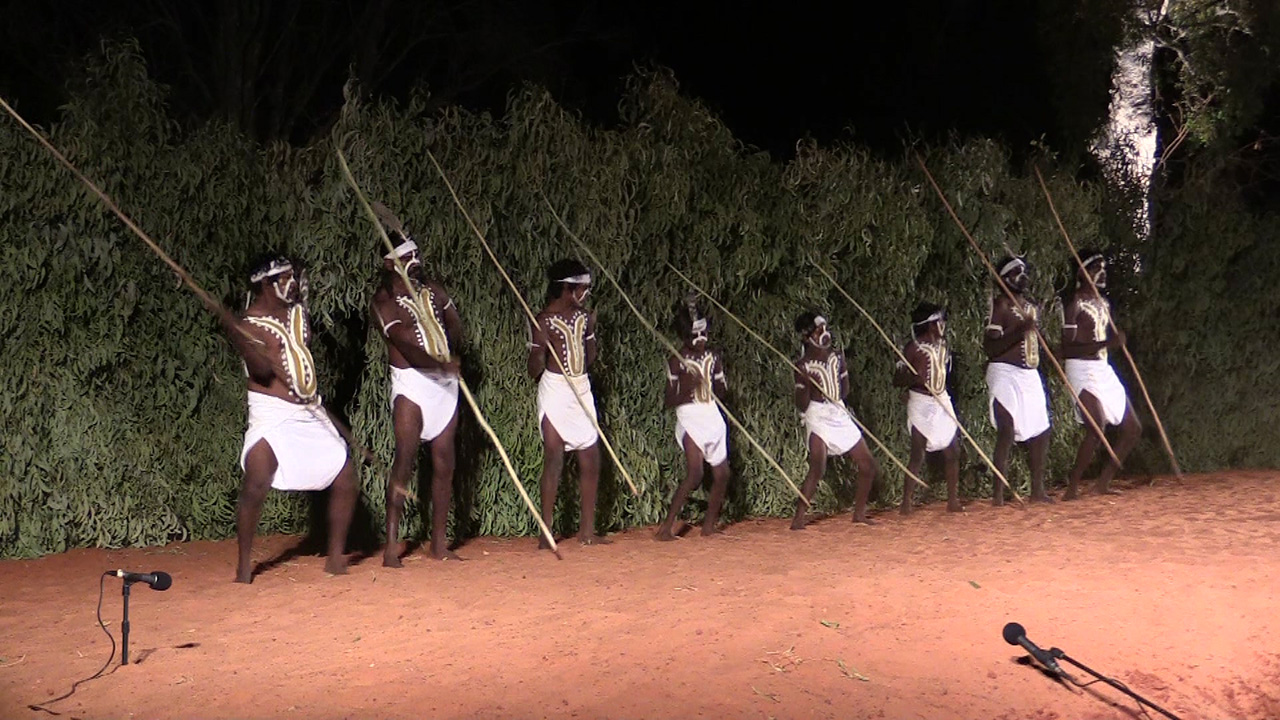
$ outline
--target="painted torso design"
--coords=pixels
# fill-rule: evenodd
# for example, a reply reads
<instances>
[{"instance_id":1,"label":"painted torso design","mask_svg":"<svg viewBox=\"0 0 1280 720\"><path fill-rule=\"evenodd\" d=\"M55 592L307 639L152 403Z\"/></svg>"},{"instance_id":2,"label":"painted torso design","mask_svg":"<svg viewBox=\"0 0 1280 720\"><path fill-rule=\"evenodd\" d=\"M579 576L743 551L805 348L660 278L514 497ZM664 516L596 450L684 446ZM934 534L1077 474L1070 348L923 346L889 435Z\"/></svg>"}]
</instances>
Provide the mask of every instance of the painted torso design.
<instances>
[{"instance_id":1,"label":"painted torso design","mask_svg":"<svg viewBox=\"0 0 1280 720\"><path fill-rule=\"evenodd\" d=\"M692 392L682 392L681 404L690 402L705 403L714 402L714 381L724 382L724 372L719 366L718 354L708 348L699 352L681 348L681 359L670 358L668 364L668 378L673 382L678 380L678 372L693 376L694 372L688 365L696 366L696 380L693 385Z\"/></svg>"},{"instance_id":2,"label":"painted torso design","mask_svg":"<svg viewBox=\"0 0 1280 720\"><path fill-rule=\"evenodd\" d=\"M438 358L448 358L450 351L448 337L444 327L444 309L433 291L430 287L422 287L419 291L419 298L425 317L420 311L412 296L406 294L396 295L395 300L398 306L407 311L414 324L415 333L419 344L429 355Z\"/></svg>"},{"instance_id":3,"label":"painted torso design","mask_svg":"<svg viewBox=\"0 0 1280 720\"><path fill-rule=\"evenodd\" d=\"M841 401L841 379L845 373L841 357L838 353L832 352L824 359L811 358L807 359L802 357L798 365L804 372L822 391L811 393L811 401L822 402L834 401L838 403ZM817 390L811 384L810 390Z\"/></svg>"},{"instance_id":4,"label":"painted torso design","mask_svg":"<svg viewBox=\"0 0 1280 720\"><path fill-rule=\"evenodd\" d=\"M946 391L947 374L949 363L949 351L944 340L935 344L915 341L908 345L908 358L913 350L925 358L925 365L912 388L929 395L941 394Z\"/></svg>"},{"instance_id":5,"label":"painted torso design","mask_svg":"<svg viewBox=\"0 0 1280 720\"><path fill-rule=\"evenodd\" d=\"M308 313L299 303L289 307L287 322L281 322L278 318L267 315L246 315L245 320L252 325L265 331L276 339L280 346L281 358L285 372L288 377L288 388L292 396L300 401L309 403L317 397L317 382L314 360L308 346L310 335Z\"/></svg>"},{"instance_id":6,"label":"painted torso design","mask_svg":"<svg viewBox=\"0 0 1280 720\"><path fill-rule=\"evenodd\" d=\"M1064 330L1073 329L1075 342L1104 342L1108 339L1111 314L1109 301L1101 297L1084 297L1076 296L1070 304L1064 316ZM1108 349L1104 347L1094 356L1099 359L1108 360Z\"/></svg>"},{"instance_id":7,"label":"painted torso design","mask_svg":"<svg viewBox=\"0 0 1280 720\"><path fill-rule=\"evenodd\" d=\"M1038 310L1033 303L1020 299L1017 304L1011 303L1007 297L1001 296L993 300L987 326L987 331L998 330L1002 337L1005 329L1029 317L1038 320ZM992 361L1003 362L1031 369L1039 368L1039 352L1038 335L1033 329L1029 329L1018 343L1000 355L991 358Z\"/></svg>"},{"instance_id":8,"label":"painted torso design","mask_svg":"<svg viewBox=\"0 0 1280 720\"><path fill-rule=\"evenodd\" d=\"M586 374L586 353L588 314L581 310L575 310L567 314L558 313L545 315L543 321L545 331L553 346L549 349L560 358L564 365L564 372L570 376L581 376ZM553 363L547 367L559 373L560 367Z\"/></svg>"}]
</instances>

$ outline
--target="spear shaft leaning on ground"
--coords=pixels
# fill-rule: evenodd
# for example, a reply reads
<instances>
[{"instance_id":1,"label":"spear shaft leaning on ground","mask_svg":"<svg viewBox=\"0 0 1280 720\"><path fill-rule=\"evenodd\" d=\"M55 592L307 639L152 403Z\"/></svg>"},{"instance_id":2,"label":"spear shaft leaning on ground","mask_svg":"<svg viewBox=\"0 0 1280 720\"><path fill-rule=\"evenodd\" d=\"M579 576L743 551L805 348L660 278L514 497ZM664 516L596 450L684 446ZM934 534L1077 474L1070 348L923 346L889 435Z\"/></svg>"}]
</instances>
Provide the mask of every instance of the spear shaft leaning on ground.
<instances>
[{"instance_id":1,"label":"spear shaft leaning on ground","mask_svg":"<svg viewBox=\"0 0 1280 720\"><path fill-rule=\"evenodd\" d=\"M1018 502L1023 503L1022 499L1012 487L1005 477L970 434L959 421L952 408L942 400L939 394L926 384L926 387L936 402L956 425L961 433L1000 480L1010 491ZM854 307L871 323L893 351L913 374L917 373L914 367L898 347L869 313L822 267L815 261L810 261Z\"/></svg>"},{"instance_id":2,"label":"spear shaft leaning on ground","mask_svg":"<svg viewBox=\"0 0 1280 720\"><path fill-rule=\"evenodd\" d=\"M154 253L177 274L181 281L188 286L227 328L232 328L250 341L244 346L253 350L267 360L277 378L288 384L289 380L283 376L273 360L268 357L261 340L254 337L243 328L234 314L227 309L200 286L184 268L175 261L156 243L103 191L75 166L5 101L0 97L0 105L25 129L65 167L80 180ZM350 431L336 416L323 406L302 405L318 417L322 414L331 422L350 449L359 451L363 458L377 467L382 467L375 455L356 440Z\"/></svg>"},{"instance_id":3,"label":"spear shaft leaning on ground","mask_svg":"<svg viewBox=\"0 0 1280 720\"><path fill-rule=\"evenodd\" d=\"M917 161L931 185L941 200L949 214L961 230L963 235L995 279L999 286L1012 303L1017 304L1016 298L989 260L986 254L976 242L954 210L922 159L917 155ZM1037 324L1034 329L1041 347L1071 394L1073 400L1080 409L1082 416L1100 438L1103 445L1118 467L1121 463L1100 427L1088 409L1083 403L1069 381L1063 368L1044 337Z\"/></svg>"},{"instance_id":4,"label":"spear shaft leaning on ground","mask_svg":"<svg viewBox=\"0 0 1280 720\"><path fill-rule=\"evenodd\" d=\"M434 155L429 149L423 149L448 189L453 200L469 226L478 238L487 254L516 297L533 327L540 331L544 331L536 316L503 266L482 233L461 202L457 192ZM622 463L610 442L601 429L598 421L577 388L570 384L573 393L584 413L591 422L599 437L635 497L639 497L640 493L630 474ZM549 353L564 376L569 374L562 361L553 351Z\"/></svg>"},{"instance_id":5,"label":"spear shaft leaning on ground","mask_svg":"<svg viewBox=\"0 0 1280 720\"><path fill-rule=\"evenodd\" d=\"M457 378L459 388L479 423L494 444L511 480L523 501L532 514L538 526L556 557L562 559L552 533L543 520L516 474L505 448L484 416L460 372ZM414 287L402 262L388 236L378 213L368 202L352 174L341 149L335 148L344 176L353 189L360 203L377 229L396 267L397 273L408 289ZM429 317L419 294L413 292L411 296L419 317ZM434 358L442 362L449 360L446 356Z\"/></svg>"},{"instance_id":6,"label":"spear shaft leaning on ground","mask_svg":"<svg viewBox=\"0 0 1280 720\"><path fill-rule=\"evenodd\" d=\"M877 447L903 472L921 487L927 489L931 487L913 473L873 434L865 426L843 403L835 399L819 384L793 362L788 356L749 327L745 323L668 261L667 266L702 296L706 298L758 341L778 356L799 375L803 377L831 403L837 407L841 407L864 435L872 440Z\"/></svg>"},{"instance_id":7,"label":"spear shaft leaning on ground","mask_svg":"<svg viewBox=\"0 0 1280 720\"><path fill-rule=\"evenodd\" d=\"M1155 422L1158 431L1176 476L1181 480L1182 472L1163 425L1134 359L1126 345L1121 346L1122 352L1130 366L1142 392L1143 396ZM1084 270L1083 262L1061 219L1049 190L1038 167L1034 167L1035 172L1056 222L1072 255L1080 269ZM1091 275L1085 270L1084 275L1094 294L1101 295ZM1119 329L1109 312L1107 317L1111 332L1119 333Z\"/></svg>"},{"instance_id":8,"label":"spear shaft leaning on ground","mask_svg":"<svg viewBox=\"0 0 1280 720\"><path fill-rule=\"evenodd\" d=\"M555 219L578 248L582 250L604 274L642 324L667 351L679 361L683 361L683 357L677 348L647 320L620 285L612 273L600 261L586 244L570 229L544 195L539 191L540 195ZM758 443L715 393L711 393L711 397L730 421L748 440L752 447L776 469L788 486L808 508L810 503L779 463Z\"/></svg>"}]
</instances>

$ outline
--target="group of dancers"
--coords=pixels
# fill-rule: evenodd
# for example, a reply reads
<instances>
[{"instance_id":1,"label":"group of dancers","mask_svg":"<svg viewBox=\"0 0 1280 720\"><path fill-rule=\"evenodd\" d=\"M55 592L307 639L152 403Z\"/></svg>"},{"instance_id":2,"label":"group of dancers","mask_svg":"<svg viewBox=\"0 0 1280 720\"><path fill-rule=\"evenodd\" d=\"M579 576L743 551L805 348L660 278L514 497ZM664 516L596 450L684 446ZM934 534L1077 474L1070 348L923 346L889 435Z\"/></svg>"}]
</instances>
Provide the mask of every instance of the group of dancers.
<instances>
[{"instance_id":1,"label":"group of dancers","mask_svg":"<svg viewBox=\"0 0 1280 720\"><path fill-rule=\"evenodd\" d=\"M244 473L237 514L238 560L236 582L252 582L251 546L267 490L301 491L330 489L327 573L346 572L345 543L359 489L347 442L321 404L310 344L306 274L286 257L271 255L250 272L251 300L241 314L222 318L229 337L246 364L249 420L240 461ZM451 500L459 406L459 349L464 341L463 323L454 301L439 283L424 277L417 245L407 231L391 230L394 248L381 258L383 273L370 308L387 344L395 454L387 481L385 567L401 567L400 521L421 445L428 444L432 455L430 555L436 559L454 558L445 532ZM601 461L598 426L589 372L597 356L596 313L586 305L593 284L590 270L575 260L561 260L548 267L547 301L531 327L526 371L537 384L536 411L545 455L540 486L542 522L550 526L566 453L576 453L579 468L580 522L577 538L585 545L610 542L594 530ZM1033 502L1053 502L1044 483L1051 422L1040 368L1039 307L1027 293L1031 269L1024 257L1003 258L995 267L1008 295L994 295L983 338L991 420L997 432L993 505L1004 504L1004 472L1015 443L1028 449ZM692 295L679 305L674 324L683 346L667 362L664 406L675 411L674 437L686 456L686 471L655 537L673 541L684 504L709 465L713 476L701 533L716 534L729 480L728 431L720 406L728 390L723 355L709 344L710 318ZM790 528L800 531L812 517L808 508L831 455L849 458L857 479L853 522L869 524L867 499L879 469L845 400L850 388L849 367L824 315L808 310L797 317L794 327L803 349L795 364L794 402L807 430L808 469ZM1096 480L1096 492L1110 494L1112 478L1141 435L1141 425L1107 354L1126 342L1110 321L1104 254L1082 252L1074 286L1063 298L1062 350L1066 374L1080 404L1101 429L1119 427L1113 454ZM913 509L914 482L929 452L943 455L949 511L958 511L959 428L948 390L949 366L946 308L922 301L910 316L912 340L903 348L892 382L906 390L911 449L900 512L908 515ZM1091 429L1084 434L1063 500L1077 498L1081 479L1104 438Z\"/></svg>"}]
</instances>

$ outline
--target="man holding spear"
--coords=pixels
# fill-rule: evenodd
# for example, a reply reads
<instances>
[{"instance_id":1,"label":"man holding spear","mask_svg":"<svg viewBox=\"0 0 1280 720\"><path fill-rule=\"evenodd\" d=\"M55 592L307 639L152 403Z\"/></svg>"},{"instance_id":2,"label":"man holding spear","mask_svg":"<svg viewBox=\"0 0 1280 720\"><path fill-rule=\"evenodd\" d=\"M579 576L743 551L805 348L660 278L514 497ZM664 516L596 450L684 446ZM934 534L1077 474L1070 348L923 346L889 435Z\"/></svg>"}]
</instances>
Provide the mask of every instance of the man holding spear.
<instances>
[{"instance_id":1,"label":"man holding spear","mask_svg":"<svg viewBox=\"0 0 1280 720\"><path fill-rule=\"evenodd\" d=\"M998 431L994 462L1001 475L1005 474L1010 453L1015 442L1027 446L1032 477L1031 501L1036 502L1052 502L1045 489L1045 474L1050 432L1047 397L1039 371L1038 308L1026 296L1030 281L1030 267L1023 257L1005 256L996 266L998 275L1011 294L993 294L982 347L989 358L986 377L989 388L991 421ZM1004 486L998 479L993 482L993 506L1004 505Z\"/></svg>"},{"instance_id":2,"label":"man holding spear","mask_svg":"<svg viewBox=\"0 0 1280 720\"><path fill-rule=\"evenodd\" d=\"M1114 448L1121 463L1131 451L1140 437L1142 428L1123 385L1108 360L1108 351L1125 347L1125 334L1120 331L1111 332L1110 305L1101 292L1106 286L1106 262L1102 252L1087 249L1081 255L1074 290L1065 299L1062 338L1065 370L1080 402L1092 417L1099 419L1103 429L1109 425L1119 425L1119 438ZM1072 500L1078 498L1078 484L1085 470L1092 461L1100 443L1098 435L1089 429L1082 439L1063 500ZM1109 460L1095 483L1098 494L1116 494L1109 485L1121 465ZM1077 413L1077 420L1083 423L1082 417Z\"/></svg>"},{"instance_id":3,"label":"man holding spear","mask_svg":"<svg viewBox=\"0 0 1280 720\"><path fill-rule=\"evenodd\" d=\"M948 497L947 512L959 512L962 508L958 496L959 456L959 426L955 419L947 384L951 361L945 338L946 312L941 306L921 302L911 315L913 340L906 345L902 353L905 360L899 360L895 367L894 386L908 388L907 415L911 438L911 452L907 467L916 475L922 468L927 452L940 452L944 458ZM904 479L903 497L900 508L901 515L909 515L912 510L914 485L909 477Z\"/></svg>"},{"instance_id":4,"label":"man holding spear","mask_svg":"<svg viewBox=\"0 0 1280 720\"><path fill-rule=\"evenodd\" d=\"M451 358L450 349L460 347L462 340L462 323L454 302L439 284L423 280L417 245L402 227L391 227L389 234L397 246L383 256L381 285L373 297L372 312L387 341L391 381L391 401L396 450L386 490L386 543L383 566L401 568L398 538L399 522L404 508L405 493L422 442L429 443L432 455L432 519L430 553L434 559L460 559L448 549L446 532L455 462L455 437L458 420L458 360ZM395 266L398 258L413 287L408 287ZM428 313L420 318L419 306Z\"/></svg>"},{"instance_id":5,"label":"man holding spear","mask_svg":"<svg viewBox=\"0 0 1280 720\"><path fill-rule=\"evenodd\" d=\"M591 277L586 267L577 261L565 259L553 263L548 270L548 303L533 322L527 364L528 375L538 381L538 416L544 448L544 457L541 487L541 509L544 522L550 526L566 451L576 451L579 466L581 511L578 538L583 545L606 544L611 542L595 533L595 514L600 467L596 413L588 370L596 357L595 313L586 311L584 304L591 287ZM554 354L554 363L548 364L548 354Z\"/></svg>"},{"instance_id":6,"label":"man holding spear","mask_svg":"<svg viewBox=\"0 0 1280 720\"><path fill-rule=\"evenodd\" d=\"M321 407L314 361L308 347L311 334L306 303L306 280L295 275L293 263L281 256L269 255L256 264L249 278L253 288L252 300L240 318L220 314L230 340L245 362L248 388L248 424L240 460L244 474L237 515L238 564L235 582L252 583L251 547L267 492L271 488L287 491L315 491L330 488L327 572L337 575L346 573L345 544L358 490L346 442Z\"/></svg>"},{"instance_id":7,"label":"man holding spear","mask_svg":"<svg viewBox=\"0 0 1280 720\"><path fill-rule=\"evenodd\" d=\"M714 398L723 399L727 391L723 360L719 352L708 347L709 320L698 310L696 296L689 296L676 315L676 329L683 342L679 357L668 357L667 380L664 402L666 408L674 408L676 416L675 438L685 452L687 470L686 479L676 490L666 519L657 533L657 539L665 541L676 540L673 529L690 492L702 482L704 463L711 465L713 481L702 529L703 536L718 533L717 522L726 492L729 475L727 426Z\"/></svg>"},{"instance_id":8,"label":"man holding spear","mask_svg":"<svg viewBox=\"0 0 1280 720\"><path fill-rule=\"evenodd\" d=\"M844 354L832 349L832 337L826 319L809 310L795 320L795 328L802 338L803 352L796 364L794 402L802 414L808 432L809 470L802 488L803 498L811 500L825 471L829 455L843 455L856 465L857 487L853 523L874 524L866 515L866 506L871 487L879 469L844 403L850 387L848 369ZM806 504L798 502L791 529L802 530L807 523Z\"/></svg>"}]
</instances>

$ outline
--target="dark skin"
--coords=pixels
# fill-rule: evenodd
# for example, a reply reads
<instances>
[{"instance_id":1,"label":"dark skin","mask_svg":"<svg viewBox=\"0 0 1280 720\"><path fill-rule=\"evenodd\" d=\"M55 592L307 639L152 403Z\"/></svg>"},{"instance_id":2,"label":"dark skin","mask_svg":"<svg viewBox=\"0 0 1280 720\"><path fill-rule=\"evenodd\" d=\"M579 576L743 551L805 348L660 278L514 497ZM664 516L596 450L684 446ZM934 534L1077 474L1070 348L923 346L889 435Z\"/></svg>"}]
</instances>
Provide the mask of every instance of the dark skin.
<instances>
[{"instance_id":1,"label":"dark skin","mask_svg":"<svg viewBox=\"0 0 1280 720\"><path fill-rule=\"evenodd\" d=\"M853 522L868 525L875 524L866 516L866 507L871 487L879 471L878 465L870 452L864 439L844 454L856 467L857 483ZM817 487L826 470L828 452L826 441L812 432L808 437L809 455L808 472L801 488L804 497L811 501L816 493ZM812 360L826 363L832 356L830 332L825 325L820 324L804 337L804 353L799 364ZM828 401L822 390L812 382L811 375L795 372L794 403L803 414L811 402L823 402ZM803 530L810 519L805 504L797 499L797 505L791 526L792 530ZM843 354L839 354L841 373L839 380L839 399L842 403L849 393L849 380Z\"/></svg>"},{"instance_id":2,"label":"dark skin","mask_svg":"<svg viewBox=\"0 0 1280 720\"><path fill-rule=\"evenodd\" d=\"M558 333L547 330L550 319L557 316L570 324L576 314L586 312L583 305L589 286L566 284L538 315L527 363L527 370L531 378L538 380L544 372L559 374L561 366L569 367L568 351ZM579 465L580 515L579 541L584 545L609 544L609 540L595 533L595 516L601 460L598 440L589 447L575 451ZM544 417L541 426L544 454L543 470L540 489L543 521L550 527L557 493L563 472L565 451L564 441L548 417ZM597 344L594 336L596 320L594 312L589 312L584 334L584 371L592 365L596 356ZM539 542L539 548L551 549L543 537ZM554 353L560 362L550 358L548 353Z\"/></svg>"},{"instance_id":3,"label":"dark skin","mask_svg":"<svg viewBox=\"0 0 1280 720\"><path fill-rule=\"evenodd\" d=\"M380 327L393 322L385 331L390 365L402 369L413 368L442 372L456 376L460 369L456 357L438 358L427 352L420 341L412 314L396 302L396 298L413 296L391 260L384 259L383 283L374 296L372 309ZM405 491L412 475L422 441L423 409L401 394L395 398L392 411L396 450L386 489L387 507L387 542L382 565L394 568L402 567L398 534L405 503ZM448 549L447 526L455 464L455 442L459 408L455 405L452 416L444 430L429 443L432 457L432 482L431 486L432 520L430 555L436 559L462 559ZM423 309L434 313L443 326L449 348L460 348L463 341L463 328L459 314L441 286L428 282L420 284L430 289L433 307ZM416 274L421 266L416 253L400 258L410 277L417 280Z\"/></svg>"},{"instance_id":4,"label":"dark skin","mask_svg":"<svg viewBox=\"0 0 1280 720\"><path fill-rule=\"evenodd\" d=\"M724 399L727 389L723 376L722 360L717 352L707 348L705 336L686 336L681 351L682 359L670 358L668 362L668 374L676 377L675 381L668 381L664 398L664 408L671 409L695 401L695 392L705 381L696 363L710 353L714 359L710 388L717 398ZM667 517L658 530L656 538L663 541L675 540L674 526L689 495L702 482L705 460L702 450L687 432L682 443L686 460L686 478L676 489ZM705 537L722 531L717 528L719 513L723 504L729 476L729 463L727 459L712 468L713 483L701 532Z\"/></svg>"},{"instance_id":5,"label":"dark skin","mask_svg":"<svg viewBox=\"0 0 1280 720\"><path fill-rule=\"evenodd\" d=\"M932 373L945 373L947 368L932 368L932 358L920 348L920 343L937 344L942 343L943 333L940 323L934 322L917 329L917 341L908 344L903 353L911 364L907 365L899 363L896 369L893 384L932 399L933 395L923 380ZM959 448L959 439L958 434L948 446L939 451L944 459L948 496L947 512L957 512L963 510L958 496ZM918 477L926 459L927 449L927 439L914 426L911 430L911 453L908 465L910 473ZM915 484L908 476L904 480L903 497L900 507L900 513L905 516L911 514Z\"/></svg>"},{"instance_id":6,"label":"dark skin","mask_svg":"<svg viewBox=\"0 0 1280 720\"><path fill-rule=\"evenodd\" d=\"M248 389L299 404L304 403L293 395L283 378L288 377L281 356L279 339L243 320L244 316L272 317L287 324L289 309L298 300L298 290L292 272L288 272L262 282L253 301L240 317L222 316L222 323L233 345L244 360L248 371ZM264 438L256 443L246 455L244 475L238 501L237 520L238 561L235 582L250 584L254 575L251 550L263 504L278 466L277 456ZM325 571L334 575L346 574L347 568L345 545L358 491L353 462L348 458L331 486L328 513L328 550ZM273 289L274 284L286 297L283 301Z\"/></svg>"},{"instance_id":7,"label":"dark skin","mask_svg":"<svg viewBox=\"0 0 1280 720\"><path fill-rule=\"evenodd\" d=\"M990 325L997 325L999 329L988 327L984 335L983 346L990 362L1002 362L1025 368L1029 366L1026 358L1037 341L1038 313L1034 305L1025 295L1029 279L1024 271L1019 270L1005 275L1004 280L1016 299L1016 305L1002 293L994 298ZM1052 502L1045 489L1045 475L1051 430L1047 430L1021 444L1026 447L1032 476L1032 491L1030 500L1034 502ZM1015 426L1011 415L997 400L994 404L997 433L997 439L993 462L1001 475L1007 476L1008 461L1015 441ZM1004 506L1004 485L997 476L993 481L993 506Z\"/></svg>"},{"instance_id":8,"label":"dark skin","mask_svg":"<svg viewBox=\"0 0 1280 720\"><path fill-rule=\"evenodd\" d=\"M1083 303L1100 304L1106 300L1091 287L1082 270L1077 270L1077 290L1064 312L1062 347L1064 357L1068 359L1105 359L1104 351L1119 351L1125 346L1126 338L1122 332L1116 331L1102 318L1096 318L1084 310ZM1085 471L1092 462L1102 442L1099 434L1087 425L1069 478L1064 500L1075 500L1079 495L1078 486ZM1142 427L1131 402L1126 399L1126 406L1113 449L1122 463L1136 445L1141 435ZM1095 483L1095 491L1099 494L1119 494L1109 486L1121 466L1109 458ZM1079 399L1089 414L1102 425L1105 415L1100 401L1089 390L1080 391ZM1105 288L1105 265L1098 261L1087 268L1096 284Z\"/></svg>"}]
</instances>

